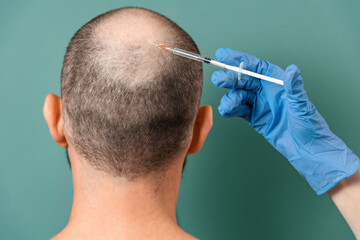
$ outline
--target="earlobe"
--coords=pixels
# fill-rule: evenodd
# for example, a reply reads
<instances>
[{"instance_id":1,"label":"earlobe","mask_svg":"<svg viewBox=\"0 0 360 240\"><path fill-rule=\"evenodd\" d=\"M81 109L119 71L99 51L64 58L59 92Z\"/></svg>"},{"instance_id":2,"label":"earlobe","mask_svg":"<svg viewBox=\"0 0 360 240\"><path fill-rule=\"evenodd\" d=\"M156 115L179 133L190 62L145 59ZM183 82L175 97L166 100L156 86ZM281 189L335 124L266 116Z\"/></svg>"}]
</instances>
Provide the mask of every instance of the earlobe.
<instances>
[{"instance_id":1,"label":"earlobe","mask_svg":"<svg viewBox=\"0 0 360 240\"><path fill-rule=\"evenodd\" d=\"M52 136L56 143L62 147L66 147L68 144L65 137L64 130L64 125L62 111L61 98L53 94L48 94L45 100L43 111L44 117L48 125L51 136Z\"/></svg>"},{"instance_id":2,"label":"earlobe","mask_svg":"<svg viewBox=\"0 0 360 240\"><path fill-rule=\"evenodd\" d=\"M193 136L192 141L188 150L188 154L193 154L199 152L202 147L209 132L212 127L213 123L213 115L212 108L209 104L204 106L200 107L198 113L193 132Z\"/></svg>"}]
</instances>

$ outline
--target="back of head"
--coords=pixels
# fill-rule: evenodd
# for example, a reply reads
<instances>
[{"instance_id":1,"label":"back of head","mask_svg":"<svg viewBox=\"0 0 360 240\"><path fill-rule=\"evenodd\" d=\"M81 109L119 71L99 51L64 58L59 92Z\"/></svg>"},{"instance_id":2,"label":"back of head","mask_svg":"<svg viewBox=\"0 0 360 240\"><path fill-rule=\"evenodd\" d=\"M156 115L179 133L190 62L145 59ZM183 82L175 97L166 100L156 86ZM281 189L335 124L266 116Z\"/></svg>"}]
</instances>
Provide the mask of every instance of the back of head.
<instances>
[{"instance_id":1,"label":"back of head","mask_svg":"<svg viewBox=\"0 0 360 240\"><path fill-rule=\"evenodd\" d=\"M89 21L76 32L68 46L63 65L61 80L61 87L65 132L68 142L73 145L76 152L95 168L116 176L123 176L130 180L153 173L161 172L171 163L173 159L187 147L200 102L202 87L202 67L201 63L176 56L150 45L147 41L158 42L199 53L197 46L188 34L171 20L157 13L141 8L121 8L103 14Z\"/></svg>"}]
</instances>

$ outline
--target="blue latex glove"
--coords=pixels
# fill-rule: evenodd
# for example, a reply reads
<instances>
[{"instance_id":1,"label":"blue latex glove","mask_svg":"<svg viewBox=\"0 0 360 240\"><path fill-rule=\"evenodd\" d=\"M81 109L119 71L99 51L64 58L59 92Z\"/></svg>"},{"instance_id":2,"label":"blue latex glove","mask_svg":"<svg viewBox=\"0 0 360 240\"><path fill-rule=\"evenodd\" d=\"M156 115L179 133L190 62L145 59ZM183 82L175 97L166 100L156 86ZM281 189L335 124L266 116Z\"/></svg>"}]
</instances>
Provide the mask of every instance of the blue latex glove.
<instances>
[{"instance_id":1,"label":"blue latex glove","mask_svg":"<svg viewBox=\"0 0 360 240\"><path fill-rule=\"evenodd\" d=\"M294 65L290 65L285 71L275 65L251 55L227 48L221 48L216 51L216 56L219 61L234 66L239 66L240 62L244 62L244 69L283 80L284 86L279 85L244 75L243 74L238 82L238 73L231 71L217 71L212 74L212 81L215 86L232 89L223 96L219 108L220 114L225 117L242 117L275 148L286 157L289 161L308 182L318 195L326 192L343 179L353 175L360 166L359 158L348 148L342 140L332 133L324 119L309 100L303 86L303 81L299 69Z\"/></svg>"}]
</instances>

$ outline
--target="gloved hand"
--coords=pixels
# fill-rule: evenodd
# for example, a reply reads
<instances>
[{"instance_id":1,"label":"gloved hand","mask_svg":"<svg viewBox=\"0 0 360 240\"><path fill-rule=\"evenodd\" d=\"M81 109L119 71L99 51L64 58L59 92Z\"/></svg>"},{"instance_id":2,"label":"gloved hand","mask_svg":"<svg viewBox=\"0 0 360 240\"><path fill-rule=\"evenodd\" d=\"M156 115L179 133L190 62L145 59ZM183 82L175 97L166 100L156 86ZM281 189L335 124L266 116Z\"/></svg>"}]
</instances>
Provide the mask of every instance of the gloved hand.
<instances>
[{"instance_id":1,"label":"gloved hand","mask_svg":"<svg viewBox=\"0 0 360 240\"><path fill-rule=\"evenodd\" d=\"M279 85L245 75L238 81L238 73L231 71L217 71L212 74L212 81L215 86L232 89L222 97L219 109L220 114L225 117L239 117L243 118L274 147L286 157L289 161L308 182L318 195L326 192L343 179L353 175L360 166L359 158L348 148L342 140L332 133L324 119L309 100L303 86L303 80L299 70L295 65L291 65L284 71L279 67L249 54L244 53L227 48L221 48L216 51L216 56L219 61L234 66L239 66L240 62L244 62L244 69L283 80L284 86Z\"/></svg>"}]
</instances>

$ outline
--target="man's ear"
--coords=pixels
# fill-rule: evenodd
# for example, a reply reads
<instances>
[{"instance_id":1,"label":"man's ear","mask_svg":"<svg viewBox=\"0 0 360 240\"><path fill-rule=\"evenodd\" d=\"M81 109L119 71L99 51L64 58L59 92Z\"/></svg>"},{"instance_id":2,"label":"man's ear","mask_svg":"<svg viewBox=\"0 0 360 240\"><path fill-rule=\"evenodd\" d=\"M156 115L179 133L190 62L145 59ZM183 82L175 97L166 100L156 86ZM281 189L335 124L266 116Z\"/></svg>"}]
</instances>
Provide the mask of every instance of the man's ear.
<instances>
[{"instance_id":1,"label":"man's ear","mask_svg":"<svg viewBox=\"0 0 360 240\"><path fill-rule=\"evenodd\" d=\"M61 98L53 94L48 94L45 100L43 111L44 117L46 122L47 122L50 132L51 136L52 136L56 143L62 147L66 147L68 145L67 141L65 137L63 125L64 125L63 119Z\"/></svg>"},{"instance_id":2,"label":"man's ear","mask_svg":"<svg viewBox=\"0 0 360 240\"><path fill-rule=\"evenodd\" d=\"M199 152L202 147L209 132L212 127L213 123L213 115L212 108L210 105L206 105L199 108L198 113L194 127L192 141L188 150L188 154L193 154Z\"/></svg>"}]
</instances>

